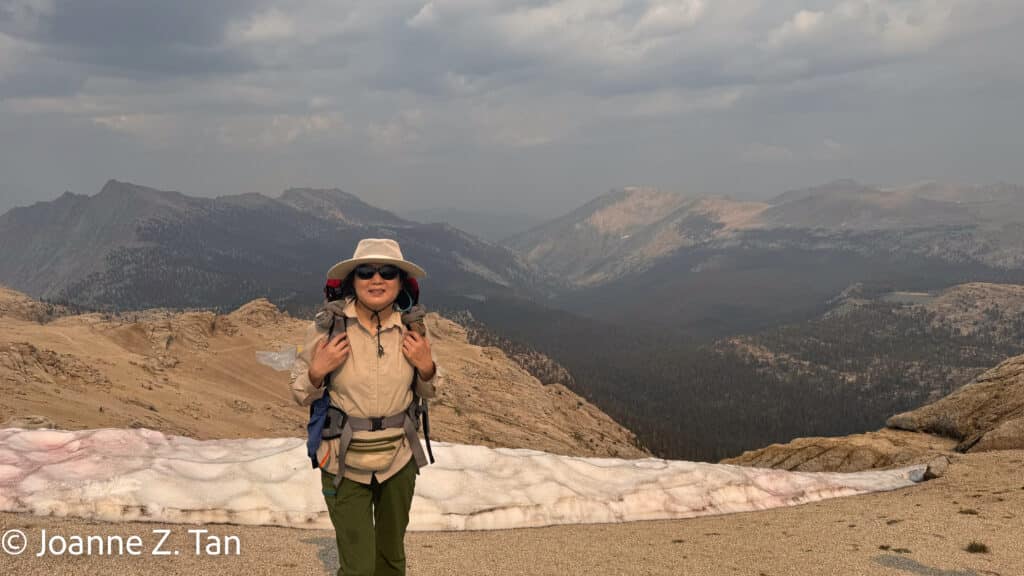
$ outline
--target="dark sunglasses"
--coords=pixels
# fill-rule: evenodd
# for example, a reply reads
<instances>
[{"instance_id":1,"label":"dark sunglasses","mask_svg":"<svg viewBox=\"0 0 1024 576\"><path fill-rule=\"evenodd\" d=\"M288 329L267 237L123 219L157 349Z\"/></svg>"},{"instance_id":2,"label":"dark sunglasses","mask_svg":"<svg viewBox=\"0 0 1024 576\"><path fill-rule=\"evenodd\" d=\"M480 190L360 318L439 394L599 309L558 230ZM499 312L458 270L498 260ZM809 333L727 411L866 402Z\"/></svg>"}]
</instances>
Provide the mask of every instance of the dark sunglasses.
<instances>
[{"instance_id":1,"label":"dark sunglasses","mask_svg":"<svg viewBox=\"0 0 1024 576\"><path fill-rule=\"evenodd\" d=\"M401 270L396 266L388 264L377 266L367 264L363 264L355 267L355 274L359 279L368 280L373 278L374 274L379 273L382 279L387 280L391 280L397 277Z\"/></svg>"}]
</instances>

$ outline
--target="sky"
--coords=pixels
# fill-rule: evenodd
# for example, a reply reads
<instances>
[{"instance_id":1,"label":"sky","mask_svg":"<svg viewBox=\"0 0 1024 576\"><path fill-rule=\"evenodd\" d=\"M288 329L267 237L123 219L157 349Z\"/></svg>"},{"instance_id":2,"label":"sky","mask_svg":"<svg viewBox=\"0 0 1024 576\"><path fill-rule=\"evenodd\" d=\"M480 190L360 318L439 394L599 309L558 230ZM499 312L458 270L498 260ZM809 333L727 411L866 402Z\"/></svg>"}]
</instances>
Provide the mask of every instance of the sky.
<instances>
[{"instance_id":1,"label":"sky","mask_svg":"<svg viewBox=\"0 0 1024 576\"><path fill-rule=\"evenodd\" d=\"M275 197L288 187L338 187L386 209L403 211L436 208L523 212L543 217L556 216L614 188L645 185L675 192L758 199L844 177L886 187L933 179L959 184L1023 183L1024 85L1024 3L1017 0L560 0L408 0L361 2L338 0L0 0L0 211L57 197L66 190L92 196L111 178L200 197L256 192Z\"/></svg>"}]
</instances>

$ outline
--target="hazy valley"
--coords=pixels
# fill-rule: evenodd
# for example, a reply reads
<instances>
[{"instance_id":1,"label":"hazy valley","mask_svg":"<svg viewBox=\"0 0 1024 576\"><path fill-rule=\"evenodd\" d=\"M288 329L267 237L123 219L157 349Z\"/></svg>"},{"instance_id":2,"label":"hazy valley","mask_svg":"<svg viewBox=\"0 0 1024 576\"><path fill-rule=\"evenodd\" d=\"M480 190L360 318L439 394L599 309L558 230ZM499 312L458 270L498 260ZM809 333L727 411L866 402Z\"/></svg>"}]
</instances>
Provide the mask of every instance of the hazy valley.
<instances>
[{"instance_id":1,"label":"hazy valley","mask_svg":"<svg viewBox=\"0 0 1024 576\"><path fill-rule=\"evenodd\" d=\"M463 324L469 344L498 347L545 385L565 385L635 433L643 446L664 457L714 460L798 436L847 434L877 428L890 416L939 398L1005 358L1022 352L1021 237L1018 224L1024 215L1024 189L1014 186L960 187L932 184L882 190L847 181L781 194L766 202L737 201L724 197L691 197L639 187L608 193L567 214L496 244L442 223L422 224L390 214L340 190L291 189L274 198L254 194L199 198L111 180L95 197L71 194L0 215L0 240L25 247L0 255L0 282L73 311L125 311L158 307L207 309L224 314L264 297L297 319L309 318L320 302L321 275L361 236L398 238L409 257L428 269L423 298L429 307Z\"/></svg>"}]
</instances>

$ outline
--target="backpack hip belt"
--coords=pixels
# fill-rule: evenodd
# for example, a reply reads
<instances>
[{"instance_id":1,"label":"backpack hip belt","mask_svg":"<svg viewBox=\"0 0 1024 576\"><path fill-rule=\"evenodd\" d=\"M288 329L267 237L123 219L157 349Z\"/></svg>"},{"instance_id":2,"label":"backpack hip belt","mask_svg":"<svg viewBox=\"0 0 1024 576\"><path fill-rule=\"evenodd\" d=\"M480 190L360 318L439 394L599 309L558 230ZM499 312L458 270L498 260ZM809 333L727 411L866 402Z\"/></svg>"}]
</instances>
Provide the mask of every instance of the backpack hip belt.
<instances>
[{"instance_id":1,"label":"backpack hip belt","mask_svg":"<svg viewBox=\"0 0 1024 576\"><path fill-rule=\"evenodd\" d=\"M421 468L426 466L428 461L418 437L420 406L419 397L414 395L414 399L404 411L389 416L374 418L362 418L351 416L332 404L328 408L327 421L322 432L322 441L340 437L337 456L338 471L334 479L336 489L340 484L345 470L345 457L355 431L373 431L388 428L403 428L417 465ZM429 462L433 462L432 454Z\"/></svg>"}]
</instances>

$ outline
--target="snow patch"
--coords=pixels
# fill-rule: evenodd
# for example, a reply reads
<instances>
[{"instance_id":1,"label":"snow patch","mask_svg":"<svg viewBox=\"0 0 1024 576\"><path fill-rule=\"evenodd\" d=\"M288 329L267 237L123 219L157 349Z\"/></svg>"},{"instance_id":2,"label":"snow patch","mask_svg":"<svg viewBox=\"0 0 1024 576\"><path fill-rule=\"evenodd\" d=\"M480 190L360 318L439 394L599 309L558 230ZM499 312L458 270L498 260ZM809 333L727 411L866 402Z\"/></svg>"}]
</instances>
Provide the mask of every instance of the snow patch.
<instances>
[{"instance_id":1,"label":"snow patch","mask_svg":"<svg viewBox=\"0 0 1024 576\"><path fill-rule=\"evenodd\" d=\"M0 429L0 510L48 516L75 516L106 521L142 521L252 524L315 528L331 528L321 490L320 472L311 468L302 438L235 439L202 441L146 429L38 430ZM533 450L498 448L433 442L437 462L418 475L409 530L500 529L565 524L680 518L755 510L909 486L921 475L920 467L850 474L793 472L651 458L632 460L560 456Z\"/></svg>"}]
</instances>

